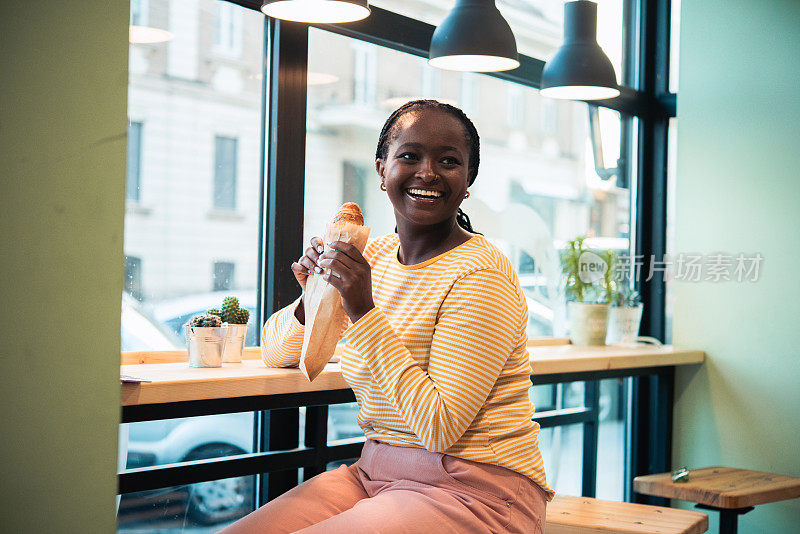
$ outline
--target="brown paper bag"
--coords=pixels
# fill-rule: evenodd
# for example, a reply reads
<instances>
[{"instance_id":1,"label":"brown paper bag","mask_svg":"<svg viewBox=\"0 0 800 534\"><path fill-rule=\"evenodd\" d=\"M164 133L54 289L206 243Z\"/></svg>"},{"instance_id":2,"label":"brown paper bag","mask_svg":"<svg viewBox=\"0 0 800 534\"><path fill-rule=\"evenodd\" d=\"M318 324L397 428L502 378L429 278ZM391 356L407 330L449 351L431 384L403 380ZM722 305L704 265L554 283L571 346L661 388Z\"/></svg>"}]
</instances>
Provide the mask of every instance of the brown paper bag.
<instances>
[{"instance_id":1,"label":"brown paper bag","mask_svg":"<svg viewBox=\"0 0 800 534\"><path fill-rule=\"evenodd\" d=\"M304 297L305 319L304 339L299 366L304 375L311 381L315 379L333 355L346 317L338 290L323 279L322 275L312 275L307 278ZM352 244L363 253L371 228L349 222L339 222L327 225L323 241L327 243L333 241L340 241Z\"/></svg>"}]
</instances>

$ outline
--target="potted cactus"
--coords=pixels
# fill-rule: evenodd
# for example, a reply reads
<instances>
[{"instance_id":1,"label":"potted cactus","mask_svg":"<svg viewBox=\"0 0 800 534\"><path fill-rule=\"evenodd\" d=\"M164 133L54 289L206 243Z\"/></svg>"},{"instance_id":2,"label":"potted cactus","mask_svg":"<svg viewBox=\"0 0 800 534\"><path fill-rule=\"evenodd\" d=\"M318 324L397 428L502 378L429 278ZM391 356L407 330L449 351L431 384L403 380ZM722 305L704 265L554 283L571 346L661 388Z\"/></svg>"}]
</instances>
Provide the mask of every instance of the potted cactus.
<instances>
[{"instance_id":1,"label":"potted cactus","mask_svg":"<svg viewBox=\"0 0 800 534\"><path fill-rule=\"evenodd\" d=\"M216 315L206 314L193 317L191 321L185 325L187 341L187 347L190 367L221 367L227 334L227 328L223 326L221 318Z\"/></svg>"},{"instance_id":2,"label":"potted cactus","mask_svg":"<svg viewBox=\"0 0 800 534\"><path fill-rule=\"evenodd\" d=\"M600 251L587 249L584 244L585 236L580 236L569 241L561 256L561 263L570 329L570 342L576 345L605 345L609 312L609 303L612 298L615 284L612 277L616 259L613 251L609 250Z\"/></svg>"},{"instance_id":3,"label":"potted cactus","mask_svg":"<svg viewBox=\"0 0 800 534\"><path fill-rule=\"evenodd\" d=\"M207 313L213 315L218 316L227 325L227 341L223 358L224 363L240 363L242 360L242 355L246 336L249 317L249 310L240 307L238 299L232 296L224 298L221 309L209 309Z\"/></svg>"},{"instance_id":4,"label":"potted cactus","mask_svg":"<svg viewBox=\"0 0 800 534\"><path fill-rule=\"evenodd\" d=\"M626 283L620 283L619 289L615 290L612 297L612 304L609 315L608 333L606 340L606 344L617 344L628 345L636 343L642 316L643 308L639 293Z\"/></svg>"}]
</instances>

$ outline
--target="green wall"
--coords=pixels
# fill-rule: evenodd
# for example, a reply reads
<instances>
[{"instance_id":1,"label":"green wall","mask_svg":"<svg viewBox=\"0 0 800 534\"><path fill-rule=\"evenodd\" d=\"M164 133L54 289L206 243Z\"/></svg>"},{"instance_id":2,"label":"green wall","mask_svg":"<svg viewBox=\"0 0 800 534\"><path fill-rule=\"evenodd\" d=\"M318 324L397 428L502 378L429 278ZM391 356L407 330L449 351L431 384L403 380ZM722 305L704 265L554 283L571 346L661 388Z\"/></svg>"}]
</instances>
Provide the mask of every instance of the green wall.
<instances>
[{"instance_id":1,"label":"green wall","mask_svg":"<svg viewBox=\"0 0 800 534\"><path fill-rule=\"evenodd\" d=\"M764 258L757 283L677 283L673 341L676 346L705 349L709 358L700 368L680 370L677 374L673 464L694 467L724 465L800 476L800 260L800 3L795 0L756 2L749 0L683 0L681 8L680 77L678 104L678 155L676 197L676 252L760 253ZM800 523L800 499L759 506L740 520L740 533L797 533ZM711 532L717 532L717 513L711 513Z\"/></svg>"},{"instance_id":2,"label":"green wall","mask_svg":"<svg viewBox=\"0 0 800 534\"><path fill-rule=\"evenodd\" d=\"M116 461L119 402L120 301L123 282L123 238L126 115L128 1L117 0L85 0L73 2L0 2L0 203L0 266L0 322L2 345L0 352L0 530L7 532L115 532Z\"/></svg>"}]
</instances>

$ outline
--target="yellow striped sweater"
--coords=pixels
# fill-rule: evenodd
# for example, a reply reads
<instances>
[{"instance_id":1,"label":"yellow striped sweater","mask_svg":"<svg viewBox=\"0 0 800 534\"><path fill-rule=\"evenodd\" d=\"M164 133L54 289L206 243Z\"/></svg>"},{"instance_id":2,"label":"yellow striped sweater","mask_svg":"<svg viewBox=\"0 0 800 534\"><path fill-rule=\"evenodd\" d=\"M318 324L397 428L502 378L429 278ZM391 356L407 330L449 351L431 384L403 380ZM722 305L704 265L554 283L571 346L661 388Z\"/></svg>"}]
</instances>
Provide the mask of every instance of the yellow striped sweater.
<instances>
[{"instance_id":1,"label":"yellow striped sweater","mask_svg":"<svg viewBox=\"0 0 800 534\"><path fill-rule=\"evenodd\" d=\"M416 265L402 265L398 260L399 238L394 234L371 240L363 254L371 265L374 308L345 331L346 342L341 361L343 376L354 391L359 407L358 422L368 438L400 446L419 447L474 461L502 466L526 475L546 491L550 501L555 494L546 481L542 457L538 447L539 424L531 420L534 410L528 395L531 367L526 346L527 305L514 269L506 257L486 239L477 235L454 249ZM272 315L262 330L262 358L267 367L297 366L303 341L303 327L294 316L295 303Z\"/></svg>"}]
</instances>

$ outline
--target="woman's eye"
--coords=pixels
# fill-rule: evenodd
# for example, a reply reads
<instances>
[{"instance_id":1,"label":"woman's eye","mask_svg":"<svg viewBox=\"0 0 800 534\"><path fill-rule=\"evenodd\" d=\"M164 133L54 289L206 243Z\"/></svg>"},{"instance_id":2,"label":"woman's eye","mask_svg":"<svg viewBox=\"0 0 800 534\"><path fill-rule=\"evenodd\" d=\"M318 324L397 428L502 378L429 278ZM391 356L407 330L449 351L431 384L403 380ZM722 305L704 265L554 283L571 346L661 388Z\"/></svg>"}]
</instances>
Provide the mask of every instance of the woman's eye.
<instances>
[{"instance_id":1,"label":"woman's eye","mask_svg":"<svg viewBox=\"0 0 800 534\"><path fill-rule=\"evenodd\" d=\"M416 154L407 152L399 155L398 158L402 159L411 160L415 160L417 159Z\"/></svg>"},{"instance_id":2,"label":"woman's eye","mask_svg":"<svg viewBox=\"0 0 800 534\"><path fill-rule=\"evenodd\" d=\"M446 165L457 165L461 163L455 158L453 157L444 157L446 158L442 158L441 162Z\"/></svg>"}]
</instances>

